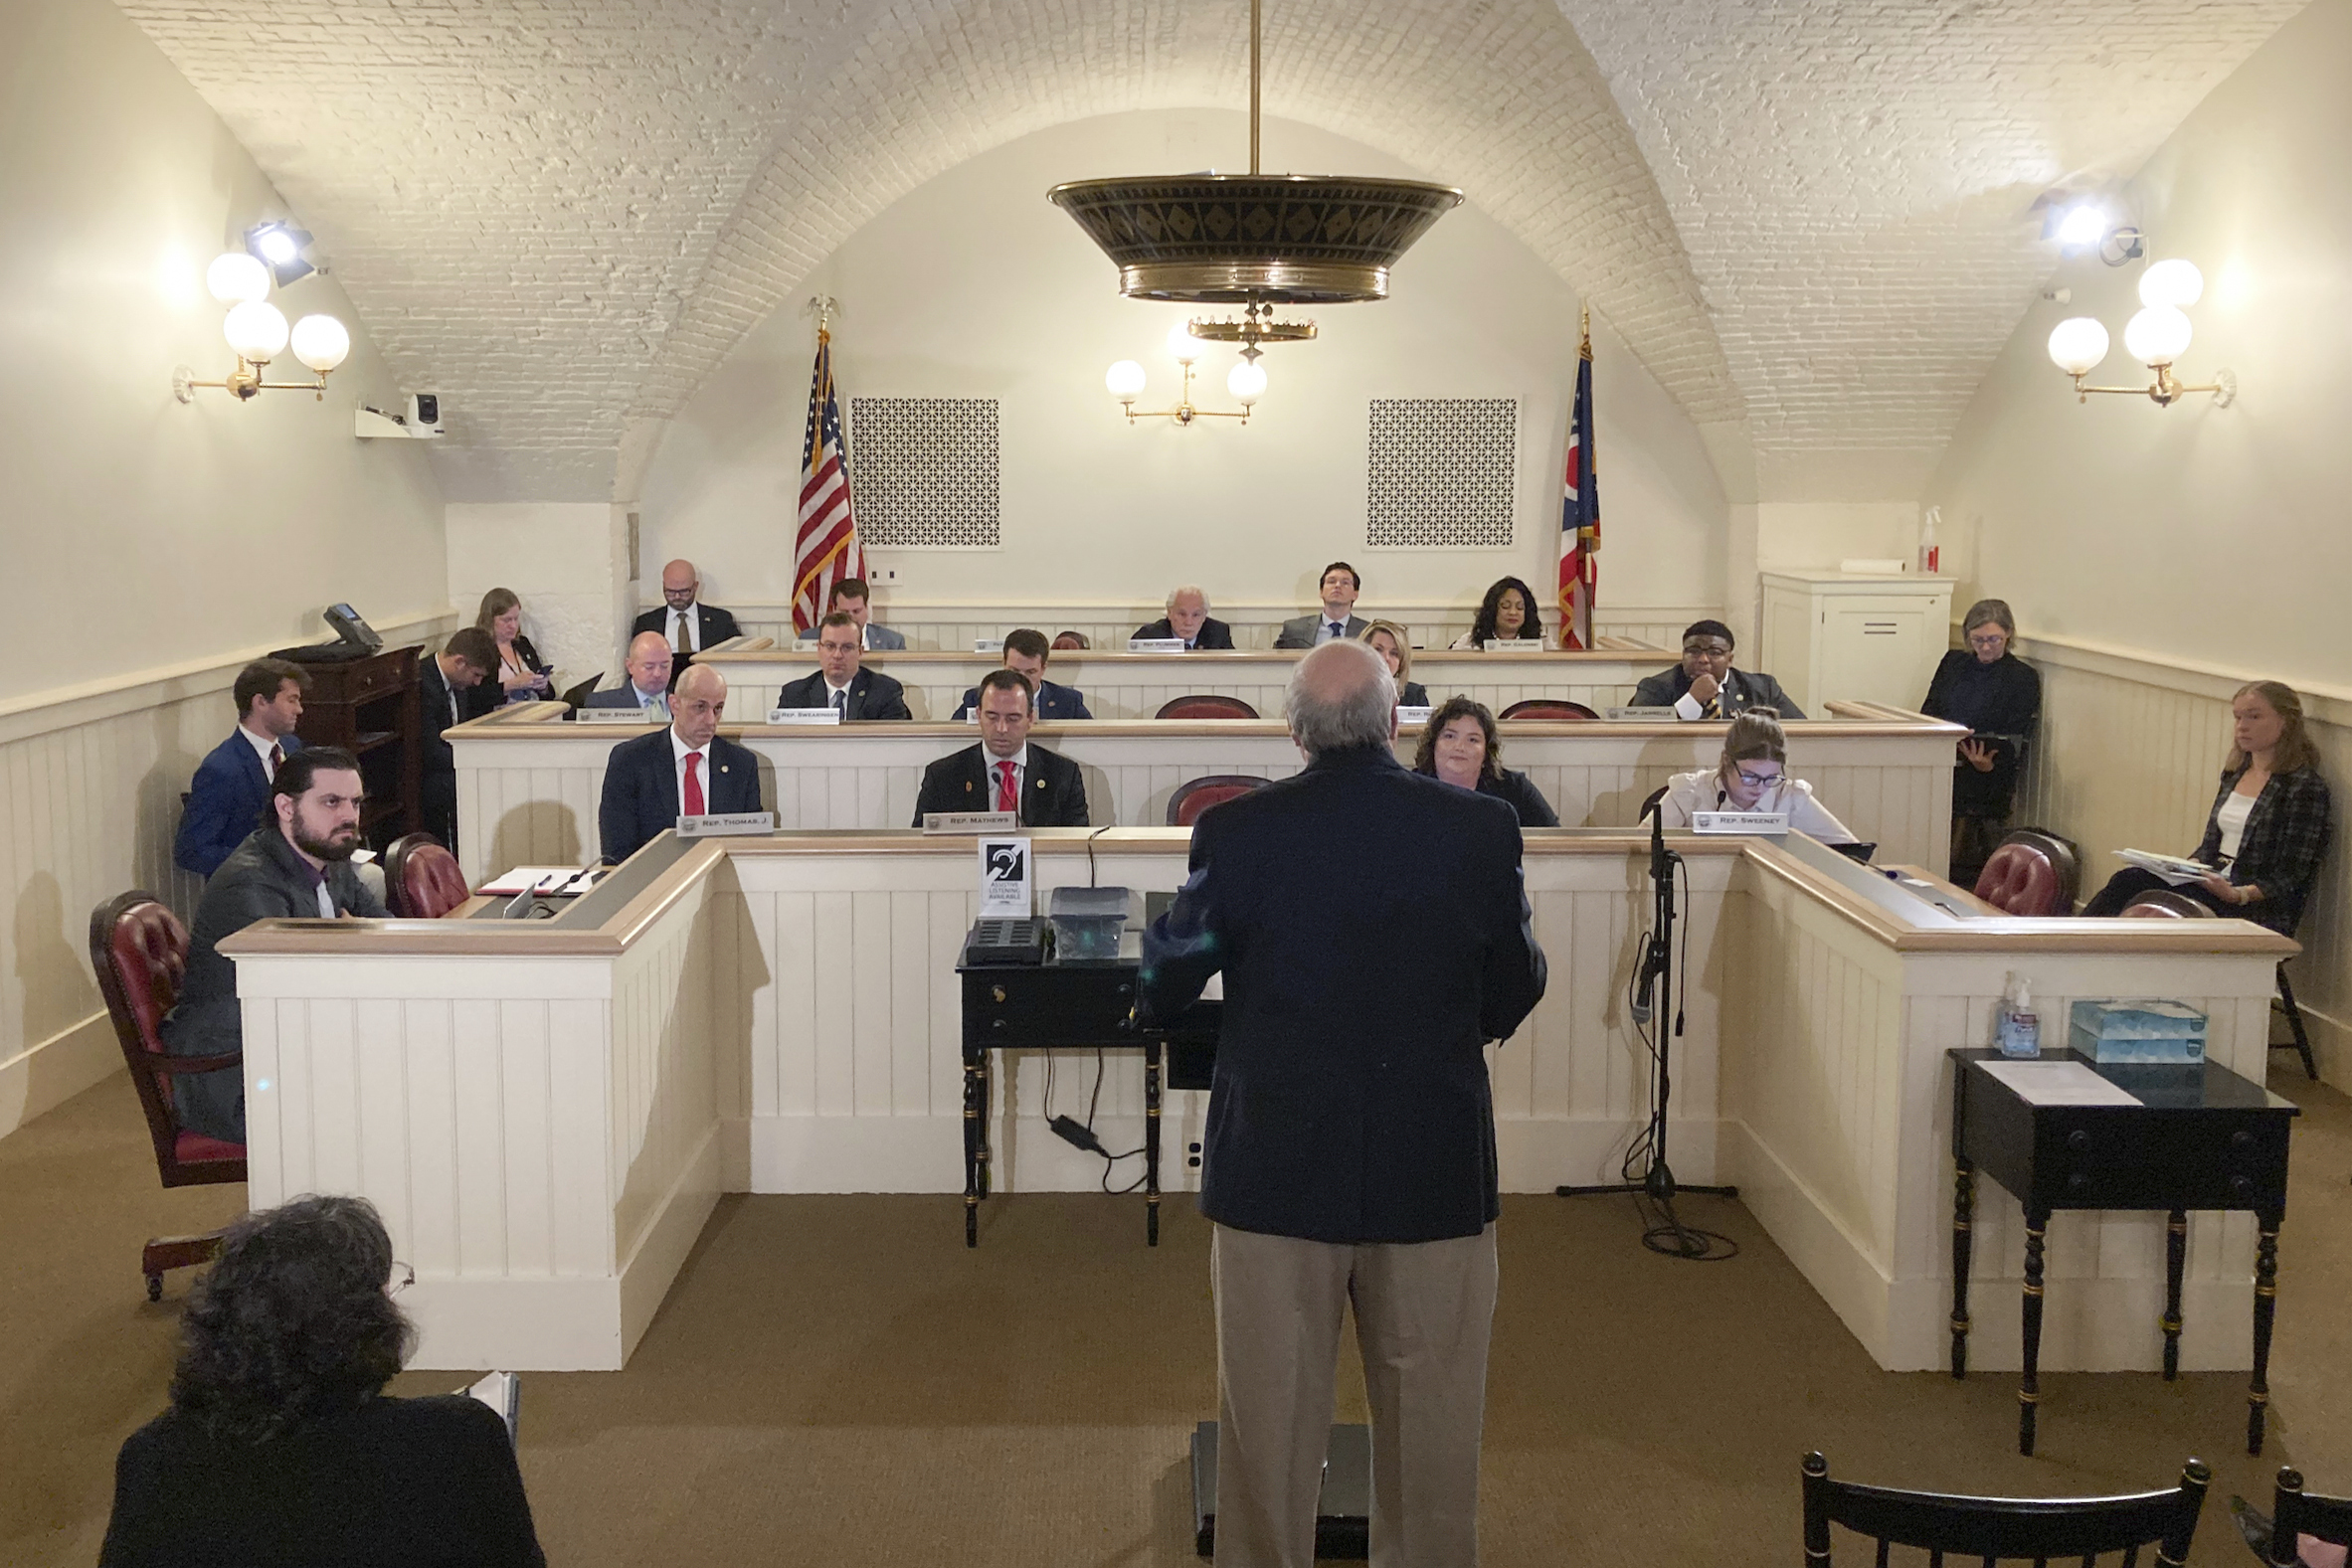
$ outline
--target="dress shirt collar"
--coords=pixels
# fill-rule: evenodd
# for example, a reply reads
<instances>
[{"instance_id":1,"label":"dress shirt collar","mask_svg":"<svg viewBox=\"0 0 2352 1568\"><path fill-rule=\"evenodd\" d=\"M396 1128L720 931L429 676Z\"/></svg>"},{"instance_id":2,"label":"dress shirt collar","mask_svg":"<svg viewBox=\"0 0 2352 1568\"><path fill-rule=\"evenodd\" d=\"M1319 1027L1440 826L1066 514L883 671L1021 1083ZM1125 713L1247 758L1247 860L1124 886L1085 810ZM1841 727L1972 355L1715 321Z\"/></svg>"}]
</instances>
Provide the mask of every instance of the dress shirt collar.
<instances>
[{"instance_id":1,"label":"dress shirt collar","mask_svg":"<svg viewBox=\"0 0 2352 1568\"><path fill-rule=\"evenodd\" d=\"M996 776L996 770L1000 762L1010 761L1013 765L1017 776L1024 776L1029 763L1029 746L1026 742L1011 758L1000 758L989 751L984 743L981 749L985 771L993 781Z\"/></svg>"},{"instance_id":2,"label":"dress shirt collar","mask_svg":"<svg viewBox=\"0 0 2352 1568\"><path fill-rule=\"evenodd\" d=\"M673 723L667 732L672 748L674 765L682 771L685 759L689 754L701 754L707 762L709 749L707 742L703 747L689 747L678 734ZM707 789L707 778L705 784Z\"/></svg>"},{"instance_id":3,"label":"dress shirt collar","mask_svg":"<svg viewBox=\"0 0 2352 1568\"><path fill-rule=\"evenodd\" d=\"M848 680L839 684L834 684L828 675L823 677L824 683L827 693L827 699L826 706L830 706L831 695L848 691L853 688L856 678L853 674Z\"/></svg>"},{"instance_id":4,"label":"dress shirt collar","mask_svg":"<svg viewBox=\"0 0 2352 1568\"><path fill-rule=\"evenodd\" d=\"M240 723L237 731L252 746L260 760L266 778L271 775L270 755L273 747L282 747L282 742L269 737L259 735Z\"/></svg>"},{"instance_id":5,"label":"dress shirt collar","mask_svg":"<svg viewBox=\"0 0 2352 1568\"><path fill-rule=\"evenodd\" d=\"M666 691L647 692L635 687L633 680L630 687L631 692L637 705L641 707L650 704L666 706Z\"/></svg>"}]
</instances>

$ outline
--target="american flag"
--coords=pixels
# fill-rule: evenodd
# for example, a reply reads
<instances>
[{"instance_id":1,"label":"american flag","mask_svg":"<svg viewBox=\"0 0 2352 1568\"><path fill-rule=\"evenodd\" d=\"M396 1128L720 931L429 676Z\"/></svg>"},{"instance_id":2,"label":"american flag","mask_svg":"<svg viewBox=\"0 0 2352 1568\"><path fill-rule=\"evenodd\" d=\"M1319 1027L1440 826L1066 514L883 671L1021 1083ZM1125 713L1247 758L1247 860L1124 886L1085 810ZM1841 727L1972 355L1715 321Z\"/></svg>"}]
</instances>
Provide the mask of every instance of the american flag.
<instances>
[{"instance_id":1,"label":"american flag","mask_svg":"<svg viewBox=\"0 0 2352 1568\"><path fill-rule=\"evenodd\" d=\"M1600 546L1599 506L1594 475L1594 445L1592 426L1592 359L1588 312L1584 320L1564 470L1558 601L1561 611L1561 646L1565 649L1590 649L1593 645L1592 617L1597 585L1597 553Z\"/></svg>"},{"instance_id":2,"label":"american flag","mask_svg":"<svg viewBox=\"0 0 2352 1568\"><path fill-rule=\"evenodd\" d=\"M796 631L808 631L820 621L831 587L841 579L864 576L861 547L854 525L841 422L830 369L828 330L819 326L805 443L804 474L800 495L793 613Z\"/></svg>"}]
</instances>

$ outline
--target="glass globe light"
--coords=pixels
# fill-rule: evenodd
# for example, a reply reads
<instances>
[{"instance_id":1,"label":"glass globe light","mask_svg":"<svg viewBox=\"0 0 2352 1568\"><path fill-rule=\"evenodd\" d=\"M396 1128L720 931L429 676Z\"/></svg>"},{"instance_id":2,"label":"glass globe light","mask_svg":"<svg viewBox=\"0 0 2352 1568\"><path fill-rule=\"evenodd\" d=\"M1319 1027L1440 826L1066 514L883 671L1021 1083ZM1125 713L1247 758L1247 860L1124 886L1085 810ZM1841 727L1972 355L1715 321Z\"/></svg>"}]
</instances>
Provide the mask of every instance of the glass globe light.
<instances>
[{"instance_id":1,"label":"glass globe light","mask_svg":"<svg viewBox=\"0 0 2352 1568\"><path fill-rule=\"evenodd\" d=\"M1106 388L1113 397L1125 401L1140 395L1146 385L1146 371L1137 361L1121 360L1109 367L1105 377Z\"/></svg>"},{"instance_id":2,"label":"glass globe light","mask_svg":"<svg viewBox=\"0 0 2352 1568\"><path fill-rule=\"evenodd\" d=\"M1235 365L1228 375L1227 384L1229 393L1246 406L1252 404L1260 398L1267 388L1268 378L1262 367L1252 362L1244 361Z\"/></svg>"},{"instance_id":3,"label":"glass globe light","mask_svg":"<svg viewBox=\"0 0 2352 1568\"><path fill-rule=\"evenodd\" d=\"M2193 263L2183 259L2169 259L2151 264L2141 276L2138 286L2139 297L2145 306L2180 308L2195 304L2202 295L2203 279L2200 271Z\"/></svg>"},{"instance_id":4,"label":"glass globe light","mask_svg":"<svg viewBox=\"0 0 2352 1568\"><path fill-rule=\"evenodd\" d=\"M1195 362L1207 346L1190 333L1188 321L1179 320L1171 329L1167 339L1167 351L1180 364L1189 365Z\"/></svg>"},{"instance_id":5,"label":"glass globe light","mask_svg":"<svg viewBox=\"0 0 2352 1568\"><path fill-rule=\"evenodd\" d=\"M290 346L295 357L308 368L323 375L339 366L346 359L351 346L348 332L337 318L323 314L312 314L301 318L293 324L290 333Z\"/></svg>"},{"instance_id":6,"label":"glass globe light","mask_svg":"<svg viewBox=\"0 0 2352 1568\"><path fill-rule=\"evenodd\" d=\"M2049 357L2064 371L2075 376L2086 374L2106 357L2110 344L2109 334L2100 322L2091 317L2077 317L2062 321L2052 332L2048 344Z\"/></svg>"},{"instance_id":7,"label":"glass globe light","mask_svg":"<svg viewBox=\"0 0 2352 1568\"><path fill-rule=\"evenodd\" d=\"M209 265L206 274L207 288L216 300L229 304L259 301L267 298L271 282L270 270L258 258L244 252L222 254Z\"/></svg>"},{"instance_id":8,"label":"glass globe light","mask_svg":"<svg viewBox=\"0 0 2352 1568\"><path fill-rule=\"evenodd\" d=\"M245 359L256 364L267 363L287 345L289 330L286 320L275 307L264 301L253 300L238 304L230 310L224 323L224 334L231 348Z\"/></svg>"},{"instance_id":9,"label":"glass globe light","mask_svg":"<svg viewBox=\"0 0 2352 1568\"><path fill-rule=\"evenodd\" d=\"M2126 348L2134 358L2150 366L2172 364L2185 351L2192 337L2192 325L2184 313L2170 306L2151 306L2136 313L2126 324L2124 335Z\"/></svg>"}]
</instances>

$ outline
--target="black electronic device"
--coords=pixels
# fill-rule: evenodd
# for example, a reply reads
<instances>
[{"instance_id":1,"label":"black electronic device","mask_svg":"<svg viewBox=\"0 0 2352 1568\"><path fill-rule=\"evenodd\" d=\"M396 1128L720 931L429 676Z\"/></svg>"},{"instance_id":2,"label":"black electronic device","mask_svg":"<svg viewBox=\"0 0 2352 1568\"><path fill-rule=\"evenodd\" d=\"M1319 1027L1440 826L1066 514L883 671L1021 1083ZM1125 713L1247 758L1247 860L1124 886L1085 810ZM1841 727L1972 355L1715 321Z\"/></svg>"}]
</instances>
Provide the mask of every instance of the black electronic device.
<instances>
[{"instance_id":1,"label":"black electronic device","mask_svg":"<svg viewBox=\"0 0 2352 1568\"><path fill-rule=\"evenodd\" d=\"M978 920L970 931L962 960L963 967L1038 966L1046 958L1049 924L1045 919L1000 917Z\"/></svg>"},{"instance_id":2,"label":"black electronic device","mask_svg":"<svg viewBox=\"0 0 2352 1568\"><path fill-rule=\"evenodd\" d=\"M1828 845L1831 849L1859 863L1869 865L1878 845L1875 841L1857 841Z\"/></svg>"},{"instance_id":3,"label":"black electronic device","mask_svg":"<svg viewBox=\"0 0 2352 1568\"><path fill-rule=\"evenodd\" d=\"M325 619L335 630L342 641L373 652L384 645L381 635L375 632L353 607L345 602L327 607L323 613Z\"/></svg>"}]
</instances>

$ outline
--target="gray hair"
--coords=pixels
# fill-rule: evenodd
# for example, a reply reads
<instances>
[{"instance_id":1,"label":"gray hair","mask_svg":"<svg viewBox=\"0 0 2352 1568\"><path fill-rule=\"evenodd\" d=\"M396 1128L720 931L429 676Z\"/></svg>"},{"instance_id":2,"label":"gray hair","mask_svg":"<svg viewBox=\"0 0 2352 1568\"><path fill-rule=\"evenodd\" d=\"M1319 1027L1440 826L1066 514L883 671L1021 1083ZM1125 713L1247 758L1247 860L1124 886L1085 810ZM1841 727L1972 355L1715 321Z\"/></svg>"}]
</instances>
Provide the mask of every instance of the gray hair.
<instances>
[{"instance_id":1,"label":"gray hair","mask_svg":"<svg viewBox=\"0 0 2352 1568\"><path fill-rule=\"evenodd\" d=\"M1182 584L1171 590L1164 602L1164 610L1172 611L1176 599L1187 594L1200 596L1204 612L1211 607L1211 603L1203 588L1195 584Z\"/></svg>"},{"instance_id":2,"label":"gray hair","mask_svg":"<svg viewBox=\"0 0 2352 1568\"><path fill-rule=\"evenodd\" d=\"M1380 655L1365 642L1345 640L1320 645L1301 659L1286 689L1286 715L1291 736L1310 757L1355 748L1388 745L1393 738L1396 685Z\"/></svg>"},{"instance_id":3,"label":"gray hair","mask_svg":"<svg viewBox=\"0 0 2352 1568\"><path fill-rule=\"evenodd\" d=\"M1985 599L1977 602L1966 611L1963 624L1964 634L1986 623L1998 625L2013 638L2016 634L2015 620L2009 606L2000 599Z\"/></svg>"}]
</instances>

